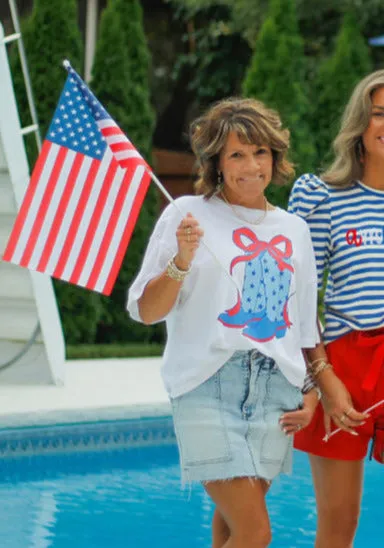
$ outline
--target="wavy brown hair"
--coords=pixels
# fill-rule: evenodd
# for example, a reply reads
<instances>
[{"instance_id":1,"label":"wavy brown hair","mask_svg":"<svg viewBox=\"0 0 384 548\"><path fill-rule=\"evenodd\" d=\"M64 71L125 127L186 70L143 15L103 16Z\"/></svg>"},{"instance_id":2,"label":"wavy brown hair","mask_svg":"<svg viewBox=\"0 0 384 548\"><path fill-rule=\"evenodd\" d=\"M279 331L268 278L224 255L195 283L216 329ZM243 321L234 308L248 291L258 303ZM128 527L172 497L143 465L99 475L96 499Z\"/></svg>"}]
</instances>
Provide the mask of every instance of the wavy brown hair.
<instances>
[{"instance_id":1,"label":"wavy brown hair","mask_svg":"<svg viewBox=\"0 0 384 548\"><path fill-rule=\"evenodd\" d=\"M190 131L190 138L192 149L197 159L199 177L195 185L196 192L208 198L215 194L218 189L218 172L219 156L224 147L230 132L235 131L242 142L262 146L270 146L273 156L273 168L272 181L276 184L284 184L294 173L293 165L287 158L290 134L288 130L283 128L279 115L273 110L269 109L261 102L254 99L230 98L219 101L212 106L205 113L191 124Z\"/></svg>"},{"instance_id":2,"label":"wavy brown hair","mask_svg":"<svg viewBox=\"0 0 384 548\"><path fill-rule=\"evenodd\" d=\"M374 92L378 89L384 87L384 70L379 70L372 73L367 76L357 84L345 109L342 117L340 130L333 143L333 147L335 154L335 158L333 162L330 166L321 176L324 181L332 185L345 186L350 184L354 181L362 178L364 166L361 160L364 155L363 134L368 127L370 120L372 108L372 97Z\"/></svg>"}]
</instances>

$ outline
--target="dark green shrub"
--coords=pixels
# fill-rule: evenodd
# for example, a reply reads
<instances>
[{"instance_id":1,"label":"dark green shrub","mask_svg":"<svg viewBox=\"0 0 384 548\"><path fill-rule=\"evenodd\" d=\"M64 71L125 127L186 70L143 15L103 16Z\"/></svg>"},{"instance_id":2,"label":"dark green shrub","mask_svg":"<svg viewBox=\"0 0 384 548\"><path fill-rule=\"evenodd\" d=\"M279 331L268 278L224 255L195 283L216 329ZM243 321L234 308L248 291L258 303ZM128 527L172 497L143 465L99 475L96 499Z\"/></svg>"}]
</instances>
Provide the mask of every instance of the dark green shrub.
<instances>
[{"instance_id":1,"label":"dark green shrub","mask_svg":"<svg viewBox=\"0 0 384 548\"><path fill-rule=\"evenodd\" d=\"M284 125L291 130L291 157L298 171L302 171L312 167L314 156L314 146L308 123L309 111L309 104L304 79L305 60L303 50L303 43L298 27L294 0L271 0L268 15L261 29L256 42L252 58L243 82L242 91L244 96L254 97L262 101L268 106L277 110L281 116ZM285 208L290 186L277 188L271 184L269 191L269 196L273 202Z\"/></svg>"},{"instance_id":2,"label":"dark green shrub","mask_svg":"<svg viewBox=\"0 0 384 548\"><path fill-rule=\"evenodd\" d=\"M154 125L154 113L150 102L149 81L149 68L150 56L143 27L143 17L140 3L136 0L110 0L102 14L92 76L92 88L98 98L147 161L151 162L151 150ZM157 214L157 189L151 185L145 200L122 266L111 296L107 298L102 298L103 312L98 328L97 342L121 342L136 341L145 342L162 339L162 327L157 326L149 328L130 320L125 310L128 287L132 282L140 266L145 248Z\"/></svg>"},{"instance_id":3,"label":"dark green shrub","mask_svg":"<svg viewBox=\"0 0 384 548\"><path fill-rule=\"evenodd\" d=\"M349 12L344 17L340 31L337 37L333 54L321 64L315 82L314 97L316 107L312 124L313 130L316 134L316 141L317 151L320 163L324 165L330 158L331 152L331 144L338 131L340 119L343 109L354 87L359 80L372 70L372 65L369 48L360 30L358 21L353 13Z\"/></svg>"}]
</instances>

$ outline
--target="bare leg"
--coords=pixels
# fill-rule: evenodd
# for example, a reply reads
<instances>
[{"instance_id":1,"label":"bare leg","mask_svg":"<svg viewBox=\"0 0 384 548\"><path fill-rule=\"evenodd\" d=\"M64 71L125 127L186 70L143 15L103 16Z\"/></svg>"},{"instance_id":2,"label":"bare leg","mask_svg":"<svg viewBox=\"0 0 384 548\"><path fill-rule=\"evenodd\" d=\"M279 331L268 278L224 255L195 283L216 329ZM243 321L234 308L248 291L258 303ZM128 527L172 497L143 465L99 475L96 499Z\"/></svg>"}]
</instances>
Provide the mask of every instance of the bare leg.
<instances>
[{"instance_id":1,"label":"bare leg","mask_svg":"<svg viewBox=\"0 0 384 548\"><path fill-rule=\"evenodd\" d=\"M222 515L216 507L215 509L212 522L212 548L222 548L228 540L230 536L230 530L225 520Z\"/></svg>"},{"instance_id":2,"label":"bare leg","mask_svg":"<svg viewBox=\"0 0 384 548\"><path fill-rule=\"evenodd\" d=\"M363 461L343 461L310 455L311 464L316 494L318 513L318 525L315 548L353 548L353 543L358 523L361 502L363 478Z\"/></svg>"},{"instance_id":3,"label":"bare leg","mask_svg":"<svg viewBox=\"0 0 384 548\"><path fill-rule=\"evenodd\" d=\"M268 484L264 481L251 478L237 478L230 480L211 482L205 484L205 488L216 505L213 523L213 548L266 548L271 540L271 533L268 515L265 502L265 494L268 489Z\"/></svg>"}]
</instances>

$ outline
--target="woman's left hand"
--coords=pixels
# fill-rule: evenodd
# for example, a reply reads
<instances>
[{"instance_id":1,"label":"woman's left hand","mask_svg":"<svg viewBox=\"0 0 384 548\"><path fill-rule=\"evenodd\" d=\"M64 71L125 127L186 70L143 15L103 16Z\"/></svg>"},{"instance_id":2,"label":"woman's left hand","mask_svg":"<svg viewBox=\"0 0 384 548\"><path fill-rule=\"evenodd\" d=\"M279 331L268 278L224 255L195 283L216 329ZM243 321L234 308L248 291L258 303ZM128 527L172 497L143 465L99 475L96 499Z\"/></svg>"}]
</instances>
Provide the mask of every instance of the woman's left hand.
<instances>
[{"instance_id":1,"label":"woman's left hand","mask_svg":"<svg viewBox=\"0 0 384 548\"><path fill-rule=\"evenodd\" d=\"M287 412L281 416L279 422L282 429L286 435L293 435L310 424L319 401L318 397L318 393L316 389L312 389L311 391L303 395L303 405L301 409Z\"/></svg>"}]
</instances>

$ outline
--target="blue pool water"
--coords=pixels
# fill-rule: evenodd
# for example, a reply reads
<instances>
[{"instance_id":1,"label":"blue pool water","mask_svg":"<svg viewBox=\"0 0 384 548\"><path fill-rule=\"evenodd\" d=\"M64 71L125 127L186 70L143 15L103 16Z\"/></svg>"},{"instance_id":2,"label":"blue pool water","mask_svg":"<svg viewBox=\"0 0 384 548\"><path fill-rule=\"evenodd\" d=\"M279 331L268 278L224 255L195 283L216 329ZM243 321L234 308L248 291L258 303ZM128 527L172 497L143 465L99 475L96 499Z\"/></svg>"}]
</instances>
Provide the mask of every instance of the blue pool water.
<instances>
[{"instance_id":1,"label":"blue pool water","mask_svg":"<svg viewBox=\"0 0 384 548\"><path fill-rule=\"evenodd\" d=\"M87 434L87 426L80 427L74 432L67 431L60 439L51 428L51 442L44 445L41 431L39 441L30 441L33 431L17 432L17 441L3 433L0 449L4 456L0 461L0 548L150 548L210 548L210 524L213 508L202 487L193 487L192 492L180 490L177 449L171 436L152 436L152 440L139 435L130 443L126 443L127 437L119 434L120 425L116 423L112 435L107 439ZM307 457L296 452L294 477L281 477L275 482L268 497L268 502L274 533L272 548L313 547L315 531L315 507ZM384 545L379 533L383 516L384 473L377 463L367 463L366 482L361 523L355 548L377 548ZM125 435L130 427L125 423Z\"/></svg>"}]
</instances>

